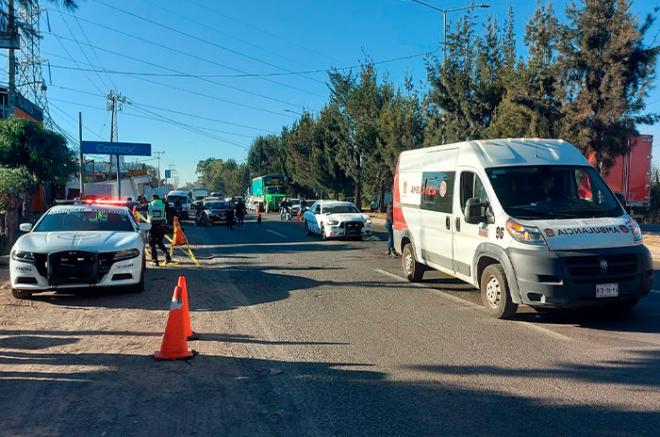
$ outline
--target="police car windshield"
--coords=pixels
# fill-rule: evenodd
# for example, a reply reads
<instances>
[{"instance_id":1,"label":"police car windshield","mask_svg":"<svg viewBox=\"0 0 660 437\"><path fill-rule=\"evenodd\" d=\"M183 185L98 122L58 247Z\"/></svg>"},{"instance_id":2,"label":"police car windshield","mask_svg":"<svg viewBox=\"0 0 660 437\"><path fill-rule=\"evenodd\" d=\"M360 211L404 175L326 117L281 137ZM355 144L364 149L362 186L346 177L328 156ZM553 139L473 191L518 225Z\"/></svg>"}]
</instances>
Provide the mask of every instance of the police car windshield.
<instances>
[{"instance_id":1,"label":"police car windshield","mask_svg":"<svg viewBox=\"0 0 660 437\"><path fill-rule=\"evenodd\" d=\"M33 232L102 231L117 231L130 232L134 230L129 214L106 210L86 209L59 209L50 212L44 216L35 228Z\"/></svg>"},{"instance_id":2,"label":"police car windshield","mask_svg":"<svg viewBox=\"0 0 660 437\"><path fill-rule=\"evenodd\" d=\"M323 207L322 212L325 214L332 214L353 213L360 213L355 206L351 205L329 205Z\"/></svg>"},{"instance_id":3,"label":"police car windshield","mask_svg":"<svg viewBox=\"0 0 660 437\"><path fill-rule=\"evenodd\" d=\"M619 217L623 212L621 206L603 180L591 166L521 166L517 167L491 168L486 170L492 186L503 208L510 216L520 219L551 219L605 217Z\"/></svg>"}]
</instances>

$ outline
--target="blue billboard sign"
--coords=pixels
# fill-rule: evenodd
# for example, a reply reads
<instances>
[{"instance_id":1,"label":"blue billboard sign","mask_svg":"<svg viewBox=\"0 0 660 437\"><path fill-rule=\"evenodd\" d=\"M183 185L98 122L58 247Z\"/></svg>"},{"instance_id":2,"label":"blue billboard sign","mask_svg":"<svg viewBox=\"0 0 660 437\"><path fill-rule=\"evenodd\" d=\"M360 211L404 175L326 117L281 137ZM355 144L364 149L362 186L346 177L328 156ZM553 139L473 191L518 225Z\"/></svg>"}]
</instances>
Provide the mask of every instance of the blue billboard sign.
<instances>
[{"instance_id":1,"label":"blue billboard sign","mask_svg":"<svg viewBox=\"0 0 660 437\"><path fill-rule=\"evenodd\" d=\"M166 169L165 172L165 178L169 179L170 177L171 179L171 171L170 169Z\"/></svg>"},{"instance_id":2,"label":"blue billboard sign","mask_svg":"<svg viewBox=\"0 0 660 437\"><path fill-rule=\"evenodd\" d=\"M104 141L82 141L81 152L85 154L121 155L142 156L151 156L151 144L145 143L110 142Z\"/></svg>"}]
</instances>

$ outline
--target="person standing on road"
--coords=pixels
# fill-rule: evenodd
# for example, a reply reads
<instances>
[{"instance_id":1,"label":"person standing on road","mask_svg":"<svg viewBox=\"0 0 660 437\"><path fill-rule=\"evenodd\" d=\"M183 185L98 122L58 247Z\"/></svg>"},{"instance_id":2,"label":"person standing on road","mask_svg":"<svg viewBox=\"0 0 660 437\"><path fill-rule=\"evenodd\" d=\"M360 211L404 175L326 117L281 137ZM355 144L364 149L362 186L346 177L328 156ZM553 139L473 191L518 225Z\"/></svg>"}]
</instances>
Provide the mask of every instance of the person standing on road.
<instances>
[{"instance_id":1,"label":"person standing on road","mask_svg":"<svg viewBox=\"0 0 660 437\"><path fill-rule=\"evenodd\" d=\"M234 208L229 204L227 209L226 212L226 228L232 230L233 230L234 222Z\"/></svg>"},{"instance_id":2,"label":"person standing on road","mask_svg":"<svg viewBox=\"0 0 660 437\"><path fill-rule=\"evenodd\" d=\"M243 227L244 222L245 210L245 206L242 200L239 200L236 205L235 210L235 214L237 222L238 227Z\"/></svg>"},{"instance_id":3,"label":"person standing on road","mask_svg":"<svg viewBox=\"0 0 660 437\"><path fill-rule=\"evenodd\" d=\"M391 201L387 204L387 214L385 223L385 227L388 235L387 246L387 255L397 257L396 252L394 248L393 223L393 205Z\"/></svg>"},{"instance_id":4,"label":"person standing on road","mask_svg":"<svg viewBox=\"0 0 660 437\"><path fill-rule=\"evenodd\" d=\"M149 241L151 252L152 262L155 266L159 265L157 250L157 247L161 249L165 255L166 263L171 263L171 258L164 244L163 240L165 233L165 229L167 222L164 202L160 200L159 196L154 194L152 197L152 202L149 203L147 220L152 226L149 235Z\"/></svg>"}]
</instances>

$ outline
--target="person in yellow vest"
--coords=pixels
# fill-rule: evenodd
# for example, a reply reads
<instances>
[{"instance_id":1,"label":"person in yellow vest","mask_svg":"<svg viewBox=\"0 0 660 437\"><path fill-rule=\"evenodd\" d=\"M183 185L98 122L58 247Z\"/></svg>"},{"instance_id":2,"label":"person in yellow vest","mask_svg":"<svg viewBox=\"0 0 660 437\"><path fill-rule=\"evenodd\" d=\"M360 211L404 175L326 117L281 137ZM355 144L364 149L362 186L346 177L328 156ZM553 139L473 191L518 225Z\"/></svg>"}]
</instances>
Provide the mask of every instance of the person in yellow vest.
<instances>
[{"instance_id":1,"label":"person in yellow vest","mask_svg":"<svg viewBox=\"0 0 660 437\"><path fill-rule=\"evenodd\" d=\"M166 263L171 263L171 258L166 248L163 240L165 235L167 222L165 207L164 202L158 197L160 196L154 194L151 201L148 206L148 213L147 220L152 226L149 235L149 241L151 252L152 262L155 266L159 265L157 250L157 247L160 248L165 255Z\"/></svg>"}]
</instances>

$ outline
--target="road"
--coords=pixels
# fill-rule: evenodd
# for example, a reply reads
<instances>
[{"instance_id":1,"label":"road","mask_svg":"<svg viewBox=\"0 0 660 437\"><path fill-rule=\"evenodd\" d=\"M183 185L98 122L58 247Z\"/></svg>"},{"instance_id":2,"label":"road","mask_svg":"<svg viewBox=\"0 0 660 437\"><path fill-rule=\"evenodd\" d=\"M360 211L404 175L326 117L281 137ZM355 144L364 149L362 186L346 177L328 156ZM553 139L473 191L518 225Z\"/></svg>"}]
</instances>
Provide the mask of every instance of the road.
<instances>
[{"instance_id":1,"label":"road","mask_svg":"<svg viewBox=\"0 0 660 437\"><path fill-rule=\"evenodd\" d=\"M384 256L384 242L321 241L303 234L302 226L270 217L260 225L250 221L243 230L184 228L203 264L199 268L187 263L147 270L147 290L142 294L40 295L28 301L14 300L5 285L0 298L0 426L7 435L283 435L461 435L472 434L541 435L656 435L660 426L660 294L654 292L627 316L609 320L580 316L572 312L540 314L524 307L512 321L491 320L480 308L478 292L459 281L431 273L420 286L401 280L399 260ZM200 355L188 362L155 362L150 356L159 346L171 294L179 274L187 276L193 327L201 339L189 343Z\"/></svg>"}]
</instances>

